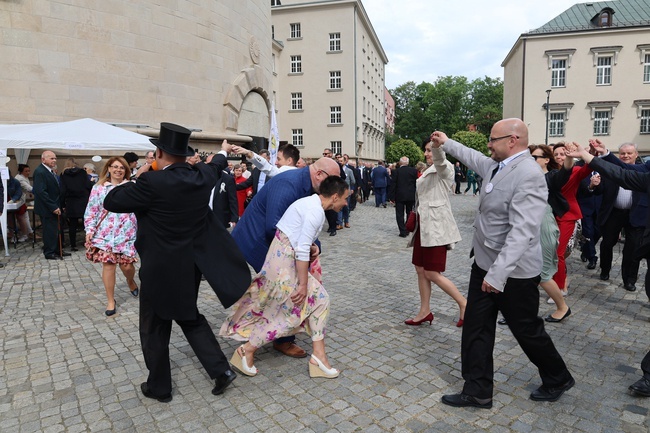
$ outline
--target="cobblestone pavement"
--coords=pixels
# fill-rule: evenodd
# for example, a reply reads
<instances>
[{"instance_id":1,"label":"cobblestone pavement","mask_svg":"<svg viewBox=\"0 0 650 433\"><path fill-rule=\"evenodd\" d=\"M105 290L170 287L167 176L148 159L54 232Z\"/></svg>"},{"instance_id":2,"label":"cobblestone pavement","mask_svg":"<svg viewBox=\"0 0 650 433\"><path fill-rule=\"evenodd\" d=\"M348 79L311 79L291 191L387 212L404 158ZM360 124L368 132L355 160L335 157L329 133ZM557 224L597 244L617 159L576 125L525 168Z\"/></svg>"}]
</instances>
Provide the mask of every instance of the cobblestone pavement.
<instances>
[{"instance_id":1,"label":"cobblestone pavement","mask_svg":"<svg viewBox=\"0 0 650 433\"><path fill-rule=\"evenodd\" d=\"M336 380L313 380L308 377L307 359L290 359L266 347L259 350L255 362L260 372L254 379L240 375L223 396L211 395L212 384L177 326L173 328L170 351L174 386L172 403L166 404L143 398L138 387L147 376L139 344L137 300L131 297L121 274L116 291L118 314L110 318L104 316L105 298L98 266L86 261L82 251L63 261L48 261L30 244L22 244L2 261L7 266L0 270L0 432L266 432L471 432L649 432L650 399L631 397L626 388L640 377L639 362L650 347L650 309L643 288L631 294L621 287L618 249L610 282L602 282L574 255L567 260L571 279L568 302L574 314L562 323L546 326L578 384L555 403L535 403L527 397L540 383L539 376L505 327L498 327L495 351L495 393L493 410L452 408L439 403L442 394L460 391L460 329L454 326L459 314L455 303L436 287L431 302L435 318L432 326L408 327L402 321L416 313L419 302L416 278L405 239L398 237L393 208L376 208L369 200L352 213L350 229L343 229L333 238L322 232L324 280L332 301L327 348L332 364L343 371ZM468 254L477 197L452 196L452 205L464 239L449 253L447 275L466 294L470 264ZM212 291L203 284L198 307L217 330L226 316ZM233 353L235 342L219 339L228 358ZM541 295L540 315L553 311ZM303 348L310 349L309 339L303 333L297 340Z\"/></svg>"}]
</instances>

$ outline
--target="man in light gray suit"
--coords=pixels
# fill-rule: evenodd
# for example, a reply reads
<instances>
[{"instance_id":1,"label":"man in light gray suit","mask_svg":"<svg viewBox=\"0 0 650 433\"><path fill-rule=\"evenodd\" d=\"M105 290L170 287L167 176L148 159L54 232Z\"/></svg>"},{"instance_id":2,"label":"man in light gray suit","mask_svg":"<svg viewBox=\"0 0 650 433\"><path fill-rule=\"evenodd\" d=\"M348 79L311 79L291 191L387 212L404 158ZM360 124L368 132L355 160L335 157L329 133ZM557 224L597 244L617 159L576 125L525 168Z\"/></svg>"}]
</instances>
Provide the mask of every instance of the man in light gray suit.
<instances>
[{"instance_id":1,"label":"man in light gray suit","mask_svg":"<svg viewBox=\"0 0 650 433\"><path fill-rule=\"evenodd\" d=\"M538 284L540 280L541 265L540 228L547 203L547 187L543 173L528 151L528 129L520 119L503 119L493 126L488 146L490 157L450 139L442 132L432 132L431 140L434 147L444 146L444 150L480 175L484 179L476 218L472 252L475 258L471 272L461 347L462 374L465 381L462 393L442 396L442 403L458 407L492 408L493 390L493 353L497 315L500 310L526 356L539 368L542 385L529 396L534 401L555 401L567 390L573 386L575 382L545 329L543 320L538 316L539 300Z\"/></svg>"}]
</instances>

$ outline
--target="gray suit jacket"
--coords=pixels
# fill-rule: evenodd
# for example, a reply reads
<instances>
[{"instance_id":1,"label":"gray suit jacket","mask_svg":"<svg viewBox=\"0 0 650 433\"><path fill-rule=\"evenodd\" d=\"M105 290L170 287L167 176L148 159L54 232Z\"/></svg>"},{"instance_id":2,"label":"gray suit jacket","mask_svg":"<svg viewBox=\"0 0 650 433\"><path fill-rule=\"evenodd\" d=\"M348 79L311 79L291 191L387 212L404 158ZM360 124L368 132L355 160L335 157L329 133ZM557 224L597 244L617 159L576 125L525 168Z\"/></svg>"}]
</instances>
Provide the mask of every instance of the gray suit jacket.
<instances>
[{"instance_id":1,"label":"gray suit jacket","mask_svg":"<svg viewBox=\"0 0 650 433\"><path fill-rule=\"evenodd\" d=\"M531 278L541 274L542 260L540 241L540 229L547 202L548 191L543 172L528 151L510 162L490 180L493 170L498 166L497 162L479 152L452 140L447 140L444 144L444 150L472 169L484 179L480 196L479 207L474 224L476 230L473 239L473 248L477 265L488 272L484 280L497 289L502 291L508 278Z\"/></svg>"}]
</instances>

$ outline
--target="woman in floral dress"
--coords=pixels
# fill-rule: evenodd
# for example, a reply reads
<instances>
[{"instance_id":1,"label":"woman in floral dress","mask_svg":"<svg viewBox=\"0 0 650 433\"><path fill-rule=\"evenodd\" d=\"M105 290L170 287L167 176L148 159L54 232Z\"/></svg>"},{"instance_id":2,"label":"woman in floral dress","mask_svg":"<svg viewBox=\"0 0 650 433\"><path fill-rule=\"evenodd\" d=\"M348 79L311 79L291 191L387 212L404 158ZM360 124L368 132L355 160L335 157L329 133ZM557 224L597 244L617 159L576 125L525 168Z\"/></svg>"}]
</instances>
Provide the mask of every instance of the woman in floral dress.
<instances>
[{"instance_id":1,"label":"woman in floral dress","mask_svg":"<svg viewBox=\"0 0 650 433\"><path fill-rule=\"evenodd\" d=\"M93 262L102 264L102 279L106 292L107 299L106 316L113 316L116 312L116 306L114 295L116 276L116 267L119 266L127 281L132 296L137 297L139 293L138 287L134 279L135 273L136 250L134 245L137 228L137 221L134 213L112 213L104 209L103 204L104 199L110 190L121 183L130 181L130 170L125 160L121 157L111 157L101 171L98 182L92 188L84 216L86 252L86 257Z\"/></svg>"},{"instance_id":2,"label":"woman in floral dress","mask_svg":"<svg viewBox=\"0 0 650 433\"><path fill-rule=\"evenodd\" d=\"M325 328L329 313L329 296L321 284L309 272L310 248L320 232L325 221L325 210L340 211L347 203L349 188L342 178L331 176L322 181L318 193L294 202L287 210L276 226L277 230L262 268L243 297L233 307L232 312L221 327L220 335L246 342L235 351L230 363L245 375L254 376L258 372L253 363L255 351L261 346L278 338L304 331L311 335L313 347L313 353L309 363L310 377L336 378L340 372L329 365L325 350Z\"/></svg>"}]
</instances>

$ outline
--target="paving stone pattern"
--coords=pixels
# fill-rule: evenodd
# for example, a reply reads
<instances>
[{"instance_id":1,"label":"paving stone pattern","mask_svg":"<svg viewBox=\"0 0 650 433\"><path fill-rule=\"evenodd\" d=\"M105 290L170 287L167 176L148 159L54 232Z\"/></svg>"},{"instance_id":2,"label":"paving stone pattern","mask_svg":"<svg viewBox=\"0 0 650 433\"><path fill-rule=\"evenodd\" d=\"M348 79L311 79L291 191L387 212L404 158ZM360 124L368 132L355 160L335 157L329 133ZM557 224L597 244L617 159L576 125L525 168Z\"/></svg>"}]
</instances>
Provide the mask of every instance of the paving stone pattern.
<instances>
[{"instance_id":1,"label":"paving stone pattern","mask_svg":"<svg viewBox=\"0 0 650 433\"><path fill-rule=\"evenodd\" d=\"M87 261L81 251L63 261L48 261L30 244L20 244L0 269L0 432L396 432L649 432L650 400L629 395L626 388L640 377L640 361L650 347L649 303L642 286L634 294L623 290L620 279L620 244L617 249L609 283L598 280L598 269L589 272L576 253L568 259L570 282L568 302L574 314L563 323L546 326L578 383L556 403L536 403L527 398L541 381L506 327L498 327L495 354L495 393L493 410L452 408L439 403L442 394L459 392L462 385L460 369L460 329L454 326L459 314L455 303L435 286L432 297L433 326L408 327L402 322L416 313L419 303L417 281L405 239L398 237L393 208L374 208L374 196L351 214L351 228L340 230L334 238L322 232L324 281L333 302L326 343L329 359L342 372L338 380L310 380L306 359L289 359L267 346L259 350L255 361L260 373L252 378L240 375L223 396L211 395L211 382L178 327L174 325L170 347L173 381L173 401L167 405L142 397L138 385L147 378L138 338L138 301L130 296L123 276L119 275L116 291L118 314L110 318L104 316L105 297L98 266ZM466 294L471 261L468 257L477 198L470 195L450 198L463 239L449 255L446 275ZM198 308L217 330L227 315L206 283L202 284ZM234 341L219 339L228 358L236 346ZM540 295L540 316L554 311ZM311 343L305 334L298 336L298 344L309 351Z\"/></svg>"}]
</instances>

